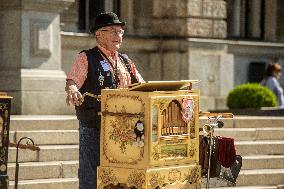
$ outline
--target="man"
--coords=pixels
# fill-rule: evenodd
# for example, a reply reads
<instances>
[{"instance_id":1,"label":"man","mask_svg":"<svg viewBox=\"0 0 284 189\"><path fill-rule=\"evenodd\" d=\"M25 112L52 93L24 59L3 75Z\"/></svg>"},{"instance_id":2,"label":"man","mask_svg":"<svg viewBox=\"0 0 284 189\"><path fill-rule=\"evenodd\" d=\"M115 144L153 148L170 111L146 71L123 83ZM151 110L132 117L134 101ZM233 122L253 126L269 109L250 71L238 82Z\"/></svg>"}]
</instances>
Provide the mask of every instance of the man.
<instances>
[{"instance_id":1,"label":"man","mask_svg":"<svg viewBox=\"0 0 284 189\"><path fill-rule=\"evenodd\" d=\"M143 79L136 69L134 65L127 56L117 52L121 45L124 32L122 28L125 24L119 20L116 14L111 12L107 13L102 13L96 17L94 25L90 31L95 34L97 46L92 49L82 51L77 56L69 74L67 76L66 89L67 97L66 101L68 105L72 104L75 105L76 113L79 123L79 189L92 189L96 188L96 169L99 164L100 151L99 147L100 131L100 117L97 112L100 112L100 102L89 96L85 96L83 99L83 94L87 92L97 95L101 95L101 89L108 88L117 88L124 87L133 83L143 82Z\"/></svg>"}]
</instances>

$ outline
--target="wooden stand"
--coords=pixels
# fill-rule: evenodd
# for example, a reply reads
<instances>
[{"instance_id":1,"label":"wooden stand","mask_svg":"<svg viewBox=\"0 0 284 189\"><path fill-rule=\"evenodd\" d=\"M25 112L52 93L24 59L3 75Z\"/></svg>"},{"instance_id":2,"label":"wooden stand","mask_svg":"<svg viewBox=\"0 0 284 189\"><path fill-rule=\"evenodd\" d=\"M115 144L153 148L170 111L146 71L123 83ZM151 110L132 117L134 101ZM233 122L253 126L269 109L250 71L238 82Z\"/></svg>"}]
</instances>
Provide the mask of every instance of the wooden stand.
<instances>
[{"instance_id":1,"label":"wooden stand","mask_svg":"<svg viewBox=\"0 0 284 189\"><path fill-rule=\"evenodd\" d=\"M0 93L0 188L3 189L8 189L9 187L9 181L7 173L8 152L9 140L9 129L10 117L11 101L12 97L6 95L8 94L1 92Z\"/></svg>"}]
</instances>

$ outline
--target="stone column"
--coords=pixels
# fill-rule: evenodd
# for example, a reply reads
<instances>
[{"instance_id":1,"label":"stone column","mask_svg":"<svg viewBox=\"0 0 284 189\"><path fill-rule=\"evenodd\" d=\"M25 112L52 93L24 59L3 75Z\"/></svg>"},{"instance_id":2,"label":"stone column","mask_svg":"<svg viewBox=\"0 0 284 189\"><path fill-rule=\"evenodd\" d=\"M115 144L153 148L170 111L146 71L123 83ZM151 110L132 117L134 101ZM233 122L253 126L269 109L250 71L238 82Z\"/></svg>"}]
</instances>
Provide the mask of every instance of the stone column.
<instances>
[{"instance_id":1,"label":"stone column","mask_svg":"<svg viewBox=\"0 0 284 189\"><path fill-rule=\"evenodd\" d=\"M134 17L133 19L134 15L134 6L133 8L134 1L132 0L124 0L123 3L122 2L120 9L121 7L120 15L121 13L121 20L126 21L127 23L127 28L126 26L127 32L128 35L133 35L134 33L133 23Z\"/></svg>"},{"instance_id":2,"label":"stone column","mask_svg":"<svg viewBox=\"0 0 284 189\"><path fill-rule=\"evenodd\" d=\"M75 3L74 3L69 7L62 12L60 14L60 20L61 30L67 32L78 32L79 13L79 0L75 0Z\"/></svg>"},{"instance_id":3,"label":"stone column","mask_svg":"<svg viewBox=\"0 0 284 189\"><path fill-rule=\"evenodd\" d=\"M261 36L261 1L257 0L251 0L250 3L249 19L248 30L248 35L251 37L256 38L260 38Z\"/></svg>"},{"instance_id":4,"label":"stone column","mask_svg":"<svg viewBox=\"0 0 284 189\"><path fill-rule=\"evenodd\" d=\"M277 25L276 23L277 29L277 41L282 42L284 42L284 2L279 0L277 2Z\"/></svg>"},{"instance_id":5,"label":"stone column","mask_svg":"<svg viewBox=\"0 0 284 189\"><path fill-rule=\"evenodd\" d=\"M1 27L0 34L0 90L5 92L14 97L12 105L12 114L69 114L71 110L66 108L64 89L66 76L61 67L61 49L60 26L60 17L59 13L72 4L74 0L8 0L0 0L0 23Z\"/></svg>"},{"instance_id":6,"label":"stone column","mask_svg":"<svg viewBox=\"0 0 284 189\"><path fill-rule=\"evenodd\" d=\"M267 0L265 2L265 33L264 35L265 41L277 41L277 31L276 33L277 27L277 11L278 7L277 5L277 1L273 1Z\"/></svg>"},{"instance_id":7,"label":"stone column","mask_svg":"<svg viewBox=\"0 0 284 189\"><path fill-rule=\"evenodd\" d=\"M233 30L232 32L233 36L238 37L240 36L240 30L241 26L240 21L241 5L241 1L232 1L233 5L230 6L233 6L233 21L232 19Z\"/></svg>"}]
</instances>

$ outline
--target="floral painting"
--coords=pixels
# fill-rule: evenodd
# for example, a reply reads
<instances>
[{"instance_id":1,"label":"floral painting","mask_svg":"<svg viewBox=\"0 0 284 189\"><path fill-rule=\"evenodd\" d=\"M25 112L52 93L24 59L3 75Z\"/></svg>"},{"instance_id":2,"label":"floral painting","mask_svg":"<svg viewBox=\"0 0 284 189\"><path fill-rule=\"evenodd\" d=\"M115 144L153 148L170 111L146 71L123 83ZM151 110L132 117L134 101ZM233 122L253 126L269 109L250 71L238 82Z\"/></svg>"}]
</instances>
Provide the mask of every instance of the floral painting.
<instances>
[{"instance_id":1,"label":"floral painting","mask_svg":"<svg viewBox=\"0 0 284 189\"><path fill-rule=\"evenodd\" d=\"M109 139L115 141L115 143L119 143L121 152L124 153L126 152L126 146L128 145L132 145L135 141L135 137L134 133L133 128L129 127L126 123L126 117L122 117L116 117L116 119L115 120L111 120L110 125L113 129L109 134Z\"/></svg>"}]
</instances>

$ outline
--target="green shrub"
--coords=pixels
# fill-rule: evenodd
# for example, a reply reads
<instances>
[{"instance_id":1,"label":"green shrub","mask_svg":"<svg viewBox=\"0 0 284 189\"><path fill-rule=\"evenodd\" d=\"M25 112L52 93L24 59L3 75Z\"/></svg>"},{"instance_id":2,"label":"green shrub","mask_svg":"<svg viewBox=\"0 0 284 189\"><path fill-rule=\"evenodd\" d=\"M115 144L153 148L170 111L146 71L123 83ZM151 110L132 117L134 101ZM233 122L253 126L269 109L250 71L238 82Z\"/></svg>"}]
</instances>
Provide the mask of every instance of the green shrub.
<instances>
[{"instance_id":1,"label":"green shrub","mask_svg":"<svg viewBox=\"0 0 284 189\"><path fill-rule=\"evenodd\" d=\"M266 87L264 87L257 83L250 83L246 84L243 84L238 86L230 92L227 98L227 106L231 109L238 108L242 109L243 108L253 108L268 107L272 107L277 106L277 101L276 97L273 92Z\"/></svg>"}]
</instances>

